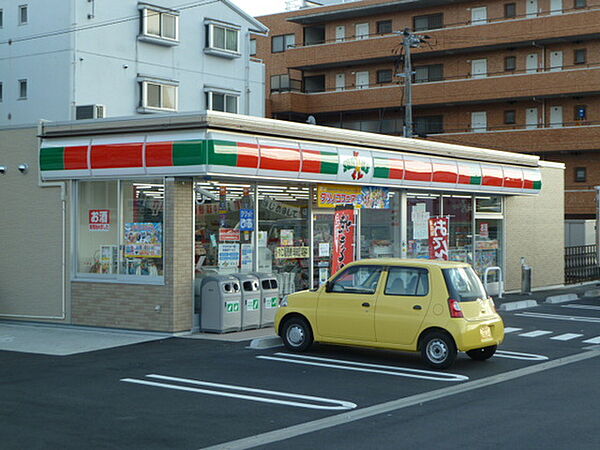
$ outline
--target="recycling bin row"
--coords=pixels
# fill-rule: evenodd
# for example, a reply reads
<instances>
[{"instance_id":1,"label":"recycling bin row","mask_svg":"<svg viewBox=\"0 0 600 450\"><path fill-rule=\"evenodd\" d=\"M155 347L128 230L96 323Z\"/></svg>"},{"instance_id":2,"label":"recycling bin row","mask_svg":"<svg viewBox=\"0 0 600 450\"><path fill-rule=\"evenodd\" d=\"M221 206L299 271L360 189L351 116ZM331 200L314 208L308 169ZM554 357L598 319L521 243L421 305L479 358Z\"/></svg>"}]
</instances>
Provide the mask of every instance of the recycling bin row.
<instances>
[{"instance_id":1,"label":"recycling bin row","mask_svg":"<svg viewBox=\"0 0 600 450\"><path fill-rule=\"evenodd\" d=\"M229 275L207 275L196 278L195 285L195 313L200 315L200 331L205 332L211 332L222 333L266 327L273 325L275 314L279 305L279 291L277 279L273 275L262 273L241 273Z\"/></svg>"}]
</instances>

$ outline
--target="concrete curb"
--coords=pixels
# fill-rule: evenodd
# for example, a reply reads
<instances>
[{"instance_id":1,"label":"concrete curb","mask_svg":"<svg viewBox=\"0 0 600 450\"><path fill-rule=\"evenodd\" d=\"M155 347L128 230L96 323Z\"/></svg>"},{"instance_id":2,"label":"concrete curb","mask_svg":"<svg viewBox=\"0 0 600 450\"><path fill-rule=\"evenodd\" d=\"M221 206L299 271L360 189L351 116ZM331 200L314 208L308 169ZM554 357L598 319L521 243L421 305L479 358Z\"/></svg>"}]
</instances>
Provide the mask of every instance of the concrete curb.
<instances>
[{"instance_id":1,"label":"concrete curb","mask_svg":"<svg viewBox=\"0 0 600 450\"><path fill-rule=\"evenodd\" d=\"M582 296L587 297L600 297L600 289L591 289L593 290L589 290L585 291L584 295Z\"/></svg>"},{"instance_id":2,"label":"concrete curb","mask_svg":"<svg viewBox=\"0 0 600 450\"><path fill-rule=\"evenodd\" d=\"M250 344L249 348L254 349L266 349L270 348L279 347L283 345L281 338L278 336L270 336L268 337L264 337L253 339Z\"/></svg>"},{"instance_id":3,"label":"concrete curb","mask_svg":"<svg viewBox=\"0 0 600 450\"><path fill-rule=\"evenodd\" d=\"M500 311L511 311L529 308L534 307L538 305L536 301L532 299L527 299L529 300L524 300L512 302L503 303L499 308Z\"/></svg>"},{"instance_id":4,"label":"concrete curb","mask_svg":"<svg viewBox=\"0 0 600 450\"><path fill-rule=\"evenodd\" d=\"M577 300L579 298L577 294L561 294L563 295L559 295L551 296L546 298L545 303L551 304L555 304L567 302Z\"/></svg>"}]
</instances>

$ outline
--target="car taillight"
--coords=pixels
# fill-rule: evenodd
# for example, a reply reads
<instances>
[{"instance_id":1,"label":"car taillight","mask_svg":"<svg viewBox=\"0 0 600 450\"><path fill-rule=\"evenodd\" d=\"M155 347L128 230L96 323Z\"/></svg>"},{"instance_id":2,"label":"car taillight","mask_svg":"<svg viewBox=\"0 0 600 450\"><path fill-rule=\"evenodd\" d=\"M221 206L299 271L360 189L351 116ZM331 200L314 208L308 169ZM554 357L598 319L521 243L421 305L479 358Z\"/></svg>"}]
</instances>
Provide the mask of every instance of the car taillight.
<instances>
[{"instance_id":1,"label":"car taillight","mask_svg":"<svg viewBox=\"0 0 600 450\"><path fill-rule=\"evenodd\" d=\"M450 312L451 317L454 318L463 318L464 316L459 301L450 298L448 301Z\"/></svg>"}]
</instances>

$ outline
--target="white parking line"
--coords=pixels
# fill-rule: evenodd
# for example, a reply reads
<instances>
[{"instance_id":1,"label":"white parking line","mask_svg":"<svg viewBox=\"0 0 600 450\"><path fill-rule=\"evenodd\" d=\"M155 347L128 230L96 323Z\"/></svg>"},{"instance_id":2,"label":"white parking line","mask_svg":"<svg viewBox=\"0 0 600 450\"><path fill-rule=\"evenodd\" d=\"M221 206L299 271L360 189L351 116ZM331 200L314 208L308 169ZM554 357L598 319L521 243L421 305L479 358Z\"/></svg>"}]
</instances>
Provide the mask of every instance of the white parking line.
<instances>
[{"instance_id":1,"label":"white parking line","mask_svg":"<svg viewBox=\"0 0 600 450\"><path fill-rule=\"evenodd\" d=\"M549 358L543 355L532 354L515 352L501 350L497 350L494 355L494 357L523 360L530 361L537 361L548 360Z\"/></svg>"},{"instance_id":2,"label":"white parking line","mask_svg":"<svg viewBox=\"0 0 600 450\"><path fill-rule=\"evenodd\" d=\"M226 389L232 391L248 392L276 397L291 398L301 400L306 400L326 405L322 405L293 401L280 400L273 398L264 397L203 389L171 384L128 378L121 379L120 381L137 384L211 395L275 404L313 409L326 410L349 410L358 407L355 403L339 400L309 396L298 394L252 388L201 381L197 380L150 374L145 377L189 384ZM329 404L334 406L328 406L325 404Z\"/></svg>"},{"instance_id":3,"label":"white parking line","mask_svg":"<svg viewBox=\"0 0 600 450\"><path fill-rule=\"evenodd\" d=\"M596 344L600 344L600 336L593 338L583 341L583 343Z\"/></svg>"},{"instance_id":4,"label":"white parking line","mask_svg":"<svg viewBox=\"0 0 600 450\"><path fill-rule=\"evenodd\" d=\"M587 310L600 310L600 306L594 305L584 305L571 304L567 305L561 305L561 307L566 308L584 309Z\"/></svg>"},{"instance_id":5,"label":"white parking line","mask_svg":"<svg viewBox=\"0 0 600 450\"><path fill-rule=\"evenodd\" d=\"M315 366L345 370L373 373L396 376L439 381L464 381L469 380L469 377L462 375L443 372L439 372L393 366L381 365L334 359L284 353L277 352L275 357L271 356L258 356L255 358L259 359L298 364Z\"/></svg>"},{"instance_id":6,"label":"white parking line","mask_svg":"<svg viewBox=\"0 0 600 450\"><path fill-rule=\"evenodd\" d=\"M583 334L571 333L567 333L549 338L552 340L565 341L571 340L584 335Z\"/></svg>"},{"instance_id":7,"label":"white parking line","mask_svg":"<svg viewBox=\"0 0 600 450\"><path fill-rule=\"evenodd\" d=\"M505 327L504 332L506 334L522 330L522 328L509 327Z\"/></svg>"},{"instance_id":8,"label":"white parking line","mask_svg":"<svg viewBox=\"0 0 600 450\"><path fill-rule=\"evenodd\" d=\"M540 330L537 330L529 332L520 334L519 335L519 336L526 337L537 337L545 335L550 334L553 332L551 331Z\"/></svg>"},{"instance_id":9,"label":"white parking line","mask_svg":"<svg viewBox=\"0 0 600 450\"><path fill-rule=\"evenodd\" d=\"M519 313L515 315L520 316L538 318L552 319L556 320L575 321L579 322L600 323L600 318L596 317L578 316L567 316L551 314L537 313L530 313L526 312L524 313Z\"/></svg>"}]
</instances>

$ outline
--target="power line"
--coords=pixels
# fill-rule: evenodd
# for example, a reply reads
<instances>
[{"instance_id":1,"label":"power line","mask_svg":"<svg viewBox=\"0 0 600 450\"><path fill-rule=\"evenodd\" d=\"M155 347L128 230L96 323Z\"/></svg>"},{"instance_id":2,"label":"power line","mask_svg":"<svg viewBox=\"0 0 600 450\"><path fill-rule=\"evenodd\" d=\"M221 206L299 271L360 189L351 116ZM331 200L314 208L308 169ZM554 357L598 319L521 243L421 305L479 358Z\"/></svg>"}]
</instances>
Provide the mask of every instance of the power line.
<instances>
[{"instance_id":1,"label":"power line","mask_svg":"<svg viewBox=\"0 0 600 450\"><path fill-rule=\"evenodd\" d=\"M0 41L0 44L6 44L11 45L18 42L22 42L46 38L77 32L90 30L128 22L141 19L138 13L138 15L119 18L100 23L65 29L52 31L8 40ZM180 11L219 2L221 0L203 0L192 3L174 7L173 9Z\"/></svg>"}]
</instances>

